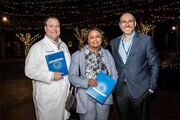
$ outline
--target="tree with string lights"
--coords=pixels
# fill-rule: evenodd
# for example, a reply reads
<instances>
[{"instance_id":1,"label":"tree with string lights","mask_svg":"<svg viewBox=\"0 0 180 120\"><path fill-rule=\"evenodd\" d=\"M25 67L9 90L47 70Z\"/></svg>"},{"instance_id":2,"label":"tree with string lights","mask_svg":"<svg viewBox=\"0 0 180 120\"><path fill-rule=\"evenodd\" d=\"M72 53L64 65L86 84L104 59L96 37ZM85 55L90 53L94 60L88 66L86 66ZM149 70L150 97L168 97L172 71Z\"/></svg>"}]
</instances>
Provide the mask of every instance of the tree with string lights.
<instances>
[{"instance_id":1,"label":"tree with string lights","mask_svg":"<svg viewBox=\"0 0 180 120\"><path fill-rule=\"evenodd\" d=\"M83 47L84 41L85 36L87 32L87 29L86 28L82 29L79 29L77 26L75 29L75 35L79 42L79 49L81 49Z\"/></svg>"},{"instance_id":2,"label":"tree with string lights","mask_svg":"<svg viewBox=\"0 0 180 120\"><path fill-rule=\"evenodd\" d=\"M32 37L30 33L24 33L26 34L20 33L15 35L17 36L15 37L18 37L20 41L22 41L24 43L25 49L24 51L26 57L27 55L31 45L38 39L42 36L38 34L36 34L36 35Z\"/></svg>"}]
</instances>

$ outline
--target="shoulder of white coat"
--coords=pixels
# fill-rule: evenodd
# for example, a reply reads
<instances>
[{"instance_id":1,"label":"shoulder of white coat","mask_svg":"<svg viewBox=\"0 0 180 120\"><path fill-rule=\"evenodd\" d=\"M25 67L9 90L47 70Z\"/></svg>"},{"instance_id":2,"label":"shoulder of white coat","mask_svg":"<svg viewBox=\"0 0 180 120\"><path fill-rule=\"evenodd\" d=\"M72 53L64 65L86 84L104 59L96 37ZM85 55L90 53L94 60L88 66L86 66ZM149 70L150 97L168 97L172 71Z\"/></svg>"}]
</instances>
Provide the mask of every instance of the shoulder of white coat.
<instances>
[{"instance_id":1,"label":"shoulder of white coat","mask_svg":"<svg viewBox=\"0 0 180 120\"><path fill-rule=\"evenodd\" d=\"M31 46L30 51L34 51L35 49L35 51L42 48L42 47L44 43L43 44L43 39L35 43Z\"/></svg>"}]
</instances>

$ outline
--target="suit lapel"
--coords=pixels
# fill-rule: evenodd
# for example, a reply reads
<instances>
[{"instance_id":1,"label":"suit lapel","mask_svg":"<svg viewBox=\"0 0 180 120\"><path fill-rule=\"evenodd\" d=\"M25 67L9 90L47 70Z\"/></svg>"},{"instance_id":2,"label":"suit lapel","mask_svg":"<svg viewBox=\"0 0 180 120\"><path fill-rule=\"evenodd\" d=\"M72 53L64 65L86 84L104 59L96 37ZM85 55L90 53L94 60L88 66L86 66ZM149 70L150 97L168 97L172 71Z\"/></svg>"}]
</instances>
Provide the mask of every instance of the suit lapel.
<instances>
[{"instance_id":1,"label":"suit lapel","mask_svg":"<svg viewBox=\"0 0 180 120\"><path fill-rule=\"evenodd\" d=\"M116 53L117 56L120 61L121 64L124 64L121 56L119 53L120 41L121 41L121 37L122 36L118 37L115 43L115 47Z\"/></svg>"},{"instance_id":2,"label":"suit lapel","mask_svg":"<svg viewBox=\"0 0 180 120\"><path fill-rule=\"evenodd\" d=\"M134 54L136 47L137 49L139 35L138 33L135 33L134 37L132 43L133 41L132 45L129 55L126 62L127 64L130 58L131 60L131 58Z\"/></svg>"}]
</instances>

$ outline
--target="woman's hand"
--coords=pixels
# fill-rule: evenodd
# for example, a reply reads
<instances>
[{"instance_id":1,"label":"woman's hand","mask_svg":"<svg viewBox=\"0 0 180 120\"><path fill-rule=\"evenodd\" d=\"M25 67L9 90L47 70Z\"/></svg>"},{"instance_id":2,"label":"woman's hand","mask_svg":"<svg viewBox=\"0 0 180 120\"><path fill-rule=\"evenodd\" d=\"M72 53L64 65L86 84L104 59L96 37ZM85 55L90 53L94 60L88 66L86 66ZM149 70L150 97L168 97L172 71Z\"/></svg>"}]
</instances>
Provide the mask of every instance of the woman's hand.
<instances>
[{"instance_id":1,"label":"woman's hand","mask_svg":"<svg viewBox=\"0 0 180 120\"><path fill-rule=\"evenodd\" d=\"M93 87L96 87L98 84L97 80L92 78L93 79L89 79L88 84L89 85Z\"/></svg>"}]
</instances>

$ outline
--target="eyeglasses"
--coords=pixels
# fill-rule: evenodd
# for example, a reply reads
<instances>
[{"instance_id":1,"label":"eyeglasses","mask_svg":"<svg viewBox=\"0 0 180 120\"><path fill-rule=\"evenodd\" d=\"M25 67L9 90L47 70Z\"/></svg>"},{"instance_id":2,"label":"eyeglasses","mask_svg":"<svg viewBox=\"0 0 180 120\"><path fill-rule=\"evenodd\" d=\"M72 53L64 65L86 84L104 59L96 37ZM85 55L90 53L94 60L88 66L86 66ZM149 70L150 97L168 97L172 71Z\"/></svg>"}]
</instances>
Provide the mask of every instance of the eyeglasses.
<instances>
[{"instance_id":1,"label":"eyeglasses","mask_svg":"<svg viewBox=\"0 0 180 120\"><path fill-rule=\"evenodd\" d=\"M123 25L129 24L133 24L134 22L134 20L132 20L126 21L124 20L119 22Z\"/></svg>"}]
</instances>

